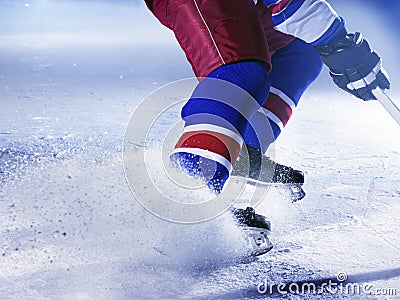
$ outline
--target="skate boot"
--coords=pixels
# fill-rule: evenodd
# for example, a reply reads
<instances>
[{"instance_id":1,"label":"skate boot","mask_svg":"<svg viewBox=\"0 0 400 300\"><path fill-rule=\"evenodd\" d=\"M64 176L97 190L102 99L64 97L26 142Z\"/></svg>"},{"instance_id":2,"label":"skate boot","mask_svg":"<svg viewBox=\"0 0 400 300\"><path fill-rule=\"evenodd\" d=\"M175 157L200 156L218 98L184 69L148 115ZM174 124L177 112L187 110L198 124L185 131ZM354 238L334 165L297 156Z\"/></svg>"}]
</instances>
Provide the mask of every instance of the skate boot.
<instances>
[{"instance_id":1,"label":"skate boot","mask_svg":"<svg viewBox=\"0 0 400 300\"><path fill-rule=\"evenodd\" d=\"M235 208L232 210L233 214L236 219L238 224L248 237L253 250L251 254L257 256L264 254L270 251L273 247L273 243L269 240L268 235L270 234L271 228L270 222L266 220L264 216L256 214L254 209L250 207L245 208L247 209L239 209Z\"/></svg>"},{"instance_id":2,"label":"skate boot","mask_svg":"<svg viewBox=\"0 0 400 300\"><path fill-rule=\"evenodd\" d=\"M305 193L301 186L304 184L304 174L301 170L296 170L292 168L275 162L265 155L263 155L261 151L247 144L242 150L236 162L236 165L232 172L231 176L238 176L248 178L255 181L256 183L275 184L281 184L290 189L292 201L295 202L300 200L305 197ZM246 153L242 151L248 151L248 159L246 159Z\"/></svg>"}]
</instances>

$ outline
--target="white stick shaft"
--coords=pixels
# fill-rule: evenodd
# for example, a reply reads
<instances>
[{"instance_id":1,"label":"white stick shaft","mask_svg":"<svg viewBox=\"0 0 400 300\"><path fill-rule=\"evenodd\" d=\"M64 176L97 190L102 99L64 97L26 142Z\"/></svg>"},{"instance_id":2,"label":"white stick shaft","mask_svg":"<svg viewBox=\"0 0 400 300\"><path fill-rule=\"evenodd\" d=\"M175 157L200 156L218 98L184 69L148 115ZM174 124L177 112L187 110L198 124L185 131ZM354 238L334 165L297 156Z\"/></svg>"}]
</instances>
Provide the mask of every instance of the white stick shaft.
<instances>
[{"instance_id":1,"label":"white stick shaft","mask_svg":"<svg viewBox=\"0 0 400 300\"><path fill-rule=\"evenodd\" d=\"M373 91L373 93L378 100L382 105L396 121L400 126L400 109L398 105L387 95L385 91L379 88L378 88Z\"/></svg>"}]
</instances>

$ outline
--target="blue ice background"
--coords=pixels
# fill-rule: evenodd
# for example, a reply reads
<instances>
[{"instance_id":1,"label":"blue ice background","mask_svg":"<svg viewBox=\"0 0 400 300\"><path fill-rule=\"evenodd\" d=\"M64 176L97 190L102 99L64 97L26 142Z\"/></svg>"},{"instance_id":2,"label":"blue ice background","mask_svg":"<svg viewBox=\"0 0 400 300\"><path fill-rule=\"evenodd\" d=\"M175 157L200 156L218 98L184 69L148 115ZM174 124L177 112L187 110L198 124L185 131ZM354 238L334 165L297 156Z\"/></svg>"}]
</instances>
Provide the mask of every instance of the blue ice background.
<instances>
[{"instance_id":1,"label":"blue ice background","mask_svg":"<svg viewBox=\"0 0 400 300\"><path fill-rule=\"evenodd\" d=\"M146 8L143 0L92 1L88 0L83 1L41 0L11 1L1 0L0 5L0 40L10 36L35 35L40 41L40 37L50 34L56 35L61 39L67 34L76 36L75 40L65 39L67 48L75 43L79 43L88 37L104 41L99 46L111 46L117 39L130 43L131 49L137 50L149 46L161 53L155 53L152 62L152 57L148 56L147 64L153 63L154 68L150 68L144 77L151 77L151 72L165 73L174 68L174 74L169 74L169 79L177 79L192 76L192 72L176 42L171 32L160 25ZM384 65L391 75L393 83L392 88L395 92L400 90L400 84L396 77L400 68L398 49L400 45L398 32L400 1L347 0L331 0L331 4L346 20L350 31L361 31L373 47L384 58ZM324 72L313 89L325 89L333 86L327 72ZM161 59L166 52L175 54L175 59ZM140 60L147 54L139 55L136 59ZM161 51L167 47L174 51Z\"/></svg>"}]
</instances>

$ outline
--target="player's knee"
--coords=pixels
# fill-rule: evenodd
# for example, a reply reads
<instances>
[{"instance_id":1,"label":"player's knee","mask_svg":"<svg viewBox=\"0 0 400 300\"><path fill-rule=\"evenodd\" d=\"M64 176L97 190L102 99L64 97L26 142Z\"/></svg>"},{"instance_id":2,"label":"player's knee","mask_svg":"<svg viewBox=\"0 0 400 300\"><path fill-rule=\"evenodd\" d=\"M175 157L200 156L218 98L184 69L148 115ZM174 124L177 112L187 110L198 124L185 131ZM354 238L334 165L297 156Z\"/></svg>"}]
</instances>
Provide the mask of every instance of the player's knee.
<instances>
[{"instance_id":1,"label":"player's knee","mask_svg":"<svg viewBox=\"0 0 400 300\"><path fill-rule=\"evenodd\" d=\"M211 122L210 117L215 116L220 117L226 120L242 134L246 127L246 120L252 116L267 99L270 87L270 81L266 66L263 62L255 61L244 61L221 66L208 75L196 88L189 100L183 108L181 113L182 117L186 122L193 123L201 123L199 119L203 118L202 122L205 123Z\"/></svg>"},{"instance_id":2,"label":"player's knee","mask_svg":"<svg viewBox=\"0 0 400 300\"><path fill-rule=\"evenodd\" d=\"M260 105L264 103L268 95L270 87L270 81L266 64L261 61L241 61L225 65L220 67L211 73L208 77L220 79L228 81L244 90L252 96Z\"/></svg>"}]
</instances>

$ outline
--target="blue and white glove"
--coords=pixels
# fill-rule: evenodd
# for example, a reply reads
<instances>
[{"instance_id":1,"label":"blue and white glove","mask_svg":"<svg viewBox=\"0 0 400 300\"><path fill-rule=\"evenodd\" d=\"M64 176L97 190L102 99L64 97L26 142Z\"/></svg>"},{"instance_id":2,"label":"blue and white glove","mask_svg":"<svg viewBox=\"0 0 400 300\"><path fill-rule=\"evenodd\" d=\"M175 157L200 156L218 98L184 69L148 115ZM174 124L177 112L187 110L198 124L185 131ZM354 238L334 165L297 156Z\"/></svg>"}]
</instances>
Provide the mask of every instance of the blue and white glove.
<instances>
[{"instance_id":1,"label":"blue and white glove","mask_svg":"<svg viewBox=\"0 0 400 300\"><path fill-rule=\"evenodd\" d=\"M361 33L357 32L353 34L349 34L344 30L326 46L319 46L315 47L320 54L323 62L329 67L330 75L337 86L349 93L363 100L377 100L372 91L378 87L384 90L390 88L390 83L389 78L385 70L382 66L382 61L378 54L372 51L367 41L362 37Z\"/></svg>"}]
</instances>

